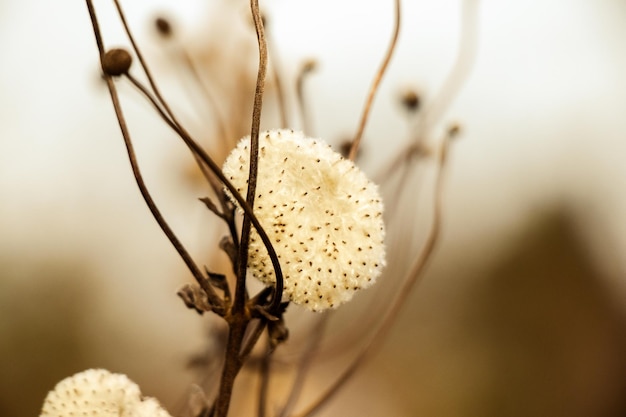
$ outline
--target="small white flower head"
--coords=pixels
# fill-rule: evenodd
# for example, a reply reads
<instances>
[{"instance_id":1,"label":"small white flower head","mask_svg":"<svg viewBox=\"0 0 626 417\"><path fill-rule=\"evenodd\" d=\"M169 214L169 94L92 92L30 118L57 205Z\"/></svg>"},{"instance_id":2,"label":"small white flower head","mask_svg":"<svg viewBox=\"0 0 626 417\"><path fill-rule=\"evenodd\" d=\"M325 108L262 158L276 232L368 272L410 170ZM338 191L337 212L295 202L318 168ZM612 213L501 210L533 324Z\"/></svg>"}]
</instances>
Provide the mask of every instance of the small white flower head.
<instances>
[{"instance_id":1,"label":"small white flower head","mask_svg":"<svg viewBox=\"0 0 626 417\"><path fill-rule=\"evenodd\" d=\"M126 376L121 374L114 374L102 369L89 369L65 379L58 383L54 389L49 392L44 402L40 417L64 417L73 416L80 417L84 416L93 417L171 417L154 398L142 398L139 387Z\"/></svg>"},{"instance_id":2,"label":"small white flower head","mask_svg":"<svg viewBox=\"0 0 626 417\"><path fill-rule=\"evenodd\" d=\"M259 140L258 176L254 212L268 234L279 259L284 277L284 295L291 301L315 311L336 307L350 300L356 290L373 285L385 265L383 206L377 187L350 161L345 159L322 141L305 137L303 133L290 130L274 130L261 133ZM242 196L246 197L249 168L250 136L242 139L224 162L223 172ZM254 228L250 240L248 268L252 275L268 285L275 283L274 271L266 249Z\"/></svg>"}]
</instances>

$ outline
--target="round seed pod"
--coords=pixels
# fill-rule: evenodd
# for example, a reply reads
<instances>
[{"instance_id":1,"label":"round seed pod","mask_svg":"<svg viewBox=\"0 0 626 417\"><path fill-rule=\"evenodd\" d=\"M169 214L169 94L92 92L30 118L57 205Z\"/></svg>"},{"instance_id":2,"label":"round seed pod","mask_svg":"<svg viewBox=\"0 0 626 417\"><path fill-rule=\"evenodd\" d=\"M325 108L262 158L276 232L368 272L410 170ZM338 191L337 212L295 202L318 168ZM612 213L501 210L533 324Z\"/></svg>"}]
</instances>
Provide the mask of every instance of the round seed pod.
<instances>
[{"instance_id":1,"label":"round seed pod","mask_svg":"<svg viewBox=\"0 0 626 417\"><path fill-rule=\"evenodd\" d=\"M383 205L377 188L353 162L344 158L323 141L305 137L303 133L290 130L274 130L261 133L259 141L258 179L253 210L269 236L280 262L284 277L284 296L291 301L315 311L335 308L351 299L357 290L371 286L381 273L385 264ZM246 196L249 170L250 136L242 139L224 162L223 172L241 195ZM275 284L275 276L270 258L259 236L253 228L250 240L248 270L256 278L269 285Z\"/></svg>"},{"instance_id":2,"label":"round seed pod","mask_svg":"<svg viewBox=\"0 0 626 417\"><path fill-rule=\"evenodd\" d=\"M114 76L119 76L127 73L132 63L132 57L129 52L124 49L120 48L113 48L105 53L103 59L102 64L103 70L107 75Z\"/></svg>"},{"instance_id":3,"label":"round seed pod","mask_svg":"<svg viewBox=\"0 0 626 417\"><path fill-rule=\"evenodd\" d=\"M101 417L171 417L154 398L142 398L139 387L126 376L121 374L115 374L103 369L90 369L65 379L58 383L54 389L48 393L43 405L40 417L55 417L78 416Z\"/></svg>"}]
</instances>

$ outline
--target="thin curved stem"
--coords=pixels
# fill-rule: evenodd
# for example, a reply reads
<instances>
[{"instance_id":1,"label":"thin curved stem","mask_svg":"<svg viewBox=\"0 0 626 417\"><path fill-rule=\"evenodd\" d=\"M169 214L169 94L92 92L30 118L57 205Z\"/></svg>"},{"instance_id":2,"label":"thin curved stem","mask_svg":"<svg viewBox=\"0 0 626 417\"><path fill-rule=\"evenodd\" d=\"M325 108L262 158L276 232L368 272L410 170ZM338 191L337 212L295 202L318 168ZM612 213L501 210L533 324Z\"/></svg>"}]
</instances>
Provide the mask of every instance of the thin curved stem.
<instances>
[{"instance_id":1,"label":"thin curved stem","mask_svg":"<svg viewBox=\"0 0 626 417\"><path fill-rule=\"evenodd\" d=\"M296 372L296 376L292 384L292 388L288 396L282 409L278 414L279 417L287 417L298 401L303 389L305 380L312 363L313 358L316 354L323 338L331 314L328 312L319 320L312 332L305 350L302 355Z\"/></svg>"},{"instance_id":2,"label":"thin curved stem","mask_svg":"<svg viewBox=\"0 0 626 417\"><path fill-rule=\"evenodd\" d=\"M177 42L176 47L185 65L192 76L200 87L201 92L204 96L209 104L213 107L219 133L222 140L222 145L226 146L228 143L228 139L232 139L234 135L231 128L226 123L215 96L203 78L196 64L186 49ZM224 152L228 152L227 148Z\"/></svg>"},{"instance_id":3,"label":"thin curved stem","mask_svg":"<svg viewBox=\"0 0 626 417\"><path fill-rule=\"evenodd\" d=\"M389 64L396 46L400 30L401 14L401 4L400 0L395 0L395 17L394 30L390 44L380 67L375 76L369 91L362 114L357 132L354 138L347 158L353 161L355 160L362 138L371 108L377 91Z\"/></svg>"},{"instance_id":4,"label":"thin curved stem","mask_svg":"<svg viewBox=\"0 0 626 417\"><path fill-rule=\"evenodd\" d=\"M124 13L121 7L119 0L113 0L126 34L136 54L141 66L156 97L163 107L165 111L170 117L173 123L180 127L182 126L177 120L166 101L164 99L160 91L155 82L151 72L136 42L128 24Z\"/></svg>"},{"instance_id":5,"label":"thin curved stem","mask_svg":"<svg viewBox=\"0 0 626 417\"><path fill-rule=\"evenodd\" d=\"M302 128L306 135L310 137L314 135L311 124L310 117L304 91L304 83L306 76L312 72L315 69L316 65L315 61L309 60L302 65L296 80L296 90L298 105L300 113Z\"/></svg>"},{"instance_id":6,"label":"thin curved stem","mask_svg":"<svg viewBox=\"0 0 626 417\"><path fill-rule=\"evenodd\" d=\"M110 93L115 113L120 127L127 151L134 177L146 204L162 230L172 244L187 266L198 283L205 291L212 305L219 309L222 302L208 282L199 268L181 242L177 237L161 213L148 190L140 170L132 142L112 76L102 70ZM94 8L91 0L86 0L100 56L101 65L105 52L100 30ZM225 311L215 311L219 314L223 315Z\"/></svg>"},{"instance_id":7,"label":"thin curved stem","mask_svg":"<svg viewBox=\"0 0 626 417\"><path fill-rule=\"evenodd\" d=\"M270 55L271 67L272 78L275 84L280 118L280 128L287 128L289 125L287 113L287 109L284 90L281 76L279 70L279 61L277 57L276 49L271 46L277 45L273 41L270 45L269 53ZM271 31L268 37L271 42Z\"/></svg>"},{"instance_id":8,"label":"thin curved stem","mask_svg":"<svg viewBox=\"0 0 626 417\"><path fill-rule=\"evenodd\" d=\"M178 121L173 113L163 98L139 49L127 23L122 9L119 0L114 0L119 15L127 35L144 71L155 96L154 102L160 103L163 109L155 105L161 116L165 113L169 117L163 117L164 121L178 134L191 151L199 157L202 162L206 164L213 173L231 193L257 231L267 251L273 266L277 283L275 290L277 301L273 300L270 310L278 309L282 295L283 277L277 255L267 234L254 214L252 208L224 175L220 168L201 146L197 143ZM258 137L258 130L260 122L260 107L259 110L253 113L253 131L255 130L254 121L257 120L256 132ZM104 54L102 48L100 56ZM102 41L97 44L101 47ZM257 3L257 16L259 14Z\"/></svg>"},{"instance_id":9,"label":"thin curved stem","mask_svg":"<svg viewBox=\"0 0 626 417\"><path fill-rule=\"evenodd\" d=\"M442 144L439 161L439 167L435 184L435 195L433 221L427 238L416 260L386 313L374 332L355 358L334 383L326 390L322 396L297 417L309 417L323 407L355 373L359 368L384 341L394 321L407 299L412 289L423 275L424 270L432 256L440 235L441 225L444 176L449 142L448 137Z\"/></svg>"},{"instance_id":10,"label":"thin curved stem","mask_svg":"<svg viewBox=\"0 0 626 417\"><path fill-rule=\"evenodd\" d=\"M268 340L264 353L260 359L260 379L258 397L258 406L257 417L266 417L267 413L267 406L270 383L271 369L272 355L274 348Z\"/></svg>"},{"instance_id":11,"label":"thin curved stem","mask_svg":"<svg viewBox=\"0 0 626 417\"><path fill-rule=\"evenodd\" d=\"M415 138L415 142L421 141L424 133L429 131L432 127L438 123L443 115L448 109L466 81L474 64L477 53L479 33L479 10L480 0L464 0L462 5L461 16L461 27L459 37L457 55L455 61L438 94L436 94L434 100L425 108L418 126Z\"/></svg>"},{"instance_id":12,"label":"thin curved stem","mask_svg":"<svg viewBox=\"0 0 626 417\"><path fill-rule=\"evenodd\" d=\"M267 45L265 39L263 24L259 9L258 0L250 0L250 5L257 35L259 52L259 62L256 87L254 97L251 132L250 138L250 159L246 201L251 208L253 208L256 194L256 188L258 172L258 160L259 144L260 122L267 65ZM249 217L246 213L243 220L239 251L239 261L237 277L237 283L233 308L233 313L243 311L245 300L245 284L251 228L251 222Z\"/></svg>"},{"instance_id":13,"label":"thin curved stem","mask_svg":"<svg viewBox=\"0 0 626 417\"><path fill-rule=\"evenodd\" d=\"M222 188L220 184L209 170L201 157L196 153L192 151L192 154L201 172L218 198L222 207L223 212L221 218L226 221L234 244L238 247L238 238L234 221L228 213L230 209L226 200L222 192ZM138 89L153 106L161 117L177 134L181 135L179 128L170 118L154 95L130 73L124 74L134 87Z\"/></svg>"},{"instance_id":14,"label":"thin curved stem","mask_svg":"<svg viewBox=\"0 0 626 417\"><path fill-rule=\"evenodd\" d=\"M211 171L230 192L244 212L250 217L251 221L267 250L278 280L282 280L282 271L276 253L266 232L254 214L251 208L232 184L223 174L221 170L203 148L198 145L198 143L189 136L188 132L173 122L160 106L157 100L144 86L139 83L133 83L146 97L155 108L166 124L176 132L191 150ZM127 75L127 77L131 82L134 78Z\"/></svg>"},{"instance_id":15,"label":"thin curved stem","mask_svg":"<svg viewBox=\"0 0 626 417\"><path fill-rule=\"evenodd\" d=\"M215 417L226 417L229 409L235 380L243 364L240 353L246 330L250 322L250 313L246 308L247 295L246 280L249 245L252 223L251 216L246 213L243 220L238 257L235 292L234 299L229 318L229 334L218 396L215 406ZM250 0L250 7L257 34L259 50L259 64L256 87L254 98L250 143L250 161L246 201L249 206L253 207L256 194L256 188L258 172L258 161L260 122L267 65L267 50L262 19L260 15L258 0ZM279 307L283 288L282 277L276 276L276 283L269 311L273 311Z\"/></svg>"}]
</instances>

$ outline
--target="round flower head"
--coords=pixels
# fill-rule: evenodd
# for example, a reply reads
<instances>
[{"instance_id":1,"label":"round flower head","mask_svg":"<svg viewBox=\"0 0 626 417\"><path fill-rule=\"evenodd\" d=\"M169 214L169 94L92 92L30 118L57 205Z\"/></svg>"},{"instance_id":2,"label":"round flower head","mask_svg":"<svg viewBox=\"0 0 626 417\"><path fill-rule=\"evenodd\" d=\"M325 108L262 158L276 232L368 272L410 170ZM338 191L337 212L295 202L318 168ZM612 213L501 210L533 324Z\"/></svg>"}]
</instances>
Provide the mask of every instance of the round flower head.
<instances>
[{"instance_id":1,"label":"round flower head","mask_svg":"<svg viewBox=\"0 0 626 417\"><path fill-rule=\"evenodd\" d=\"M268 234L279 259L284 277L284 294L291 301L314 310L332 308L350 300L356 290L370 286L380 274L385 264L384 229L382 214L383 206L377 187L350 161L345 159L324 142L305 137L302 133L289 130L275 130L261 133L259 139L258 177L253 211ZM223 171L241 195L246 196L249 168L250 136L241 140L225 161ZM252 275L267 284L275 283L274 271L266 249L254 228L251 234L248 268Z\"/></svg>"},{"instance_id":2,"label":"round flower head","mask_svg":"<svg viewBox=\"0 0 626 417\"><path fill-rule=\"evenodd\" d=\"M124 375L120 374L114 374L102 369L90 369L67 378L58 383L54 389L49 392L44 402L40 417L57 417L78 416L101 417L171 417L154 398L142 398L139 387Z\"/></svg>"}]
</instances>

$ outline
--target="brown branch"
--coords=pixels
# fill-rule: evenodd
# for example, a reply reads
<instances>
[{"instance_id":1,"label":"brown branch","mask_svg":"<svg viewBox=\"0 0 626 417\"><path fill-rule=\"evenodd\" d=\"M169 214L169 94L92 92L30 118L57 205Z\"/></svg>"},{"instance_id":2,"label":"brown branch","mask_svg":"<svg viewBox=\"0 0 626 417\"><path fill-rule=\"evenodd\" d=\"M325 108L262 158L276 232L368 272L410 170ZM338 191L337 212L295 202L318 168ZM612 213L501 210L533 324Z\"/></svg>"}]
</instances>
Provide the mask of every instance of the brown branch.
<instances>
[{"instance_id":1,"label":"brown branch","mask_svg":"<svg viewBox=\"0 0 626 417\"><path fill-rule=\"evenodd\" d=\"M218 314L223 315L224 311L221 308L222 301L217 295L204 276L200 269L195 263L190 255L170 227L162 215L146 186L139 168L127 125L125 120L115 85L111 75L106 73L103 66L102 70L111 96L114 109L122 134L133 173L134 177L146 204L157 222L164 233L170 241L185 263L198 283L205 291L212 306L216 306ZM91 0L86 0L100 56L101 66L105 55L104 47L98 22L93 5Z\"/></svg>"},{"instance_id":2,"label":"brown branch","mask_svg":"<svg viewBox=\"0 0 626 417\"><path fill-rule=\"evenodd\" d=\"M423 275L424 270L432 256L440 235L441 225L444 176L449 142L449 136L442 144L439 161L439 167L434 189L435 195L433 221L427 238L416 260L390 306L372 335L351 363L331 386L311 405L302 413L296 417L308 417L312 415L324 406L356 372L359 368L376 350L385 341L394 321L407 299L412 289Z\"/></svg>"},{"instance_id":3,"label":"brown branch","mask_svg":"<svg viewBox=\"0 0 626 417\"><path fill-rule=\"evenodd\" d=\"M230 316L229 321L229 330L225 356L225 360L222 372L218 394L214 407L213 417L226 417L229 409L235 380L243 364L243 362L240 356L240 351L246 329L251 319L245 315L239 314Z\"/></svg>"},{"instance_id":4,"label":"brown branch","mask_svg":"<svg viewBox=\"0 0 626 417\"><path fill-rule=\"evenodd\" d=\"M218 396L215 406L214 417L226 417L229 409L235 379L241 368L243 361L240 354L246 329L250 321L250 313L246 308L247 293L246 282L249 242L252 224L251 217L246 212L243 219L239 250L234 301L231 309L229 321L229 335ZM260 122L263 100L264 87L267 64L267 47L264 34L263 24L259 9L258 0L250 0L251 11L257 34L259 50L259 65L253 107L251 137L250 161L246 201L249 206L253 208L256 192L256 187L258 172L258 161ZM270 309L271 312L279 307L282 294L282 276L276 276L276 284Z\"/></svg>"},{"instance_id":5,"label":"brown branch","mask_svg":"<svg viewBox=\"0 0 626 417\"><path fill-rule=\"evenodd\" d=\"M379 69L376 73L368 94L360 121L358 129L353 141L347 158L354 161L356 157L357 153L374 99L379 86L394 52L400 30L401 12L401 4L400 0L395 0L395 19L393 35L386 54Z\"/></svg>"},{"instance_id":6,"label":"brown branch","mask_svg":"<svg viewBox=\"0 0 626 417\"><path fill-rule=\"evenodd\" d=\"M152 89L154 92L156 97L172 120L177 126L181 126L175 117L168 104L164 99L144 58L136 42L128 24L124 13L121 7L119 0L113 0L126 34L136 54L142 68Z\"/></svg>"},{"instance_id":7,"label":"brown branch","mask_svg":"<svg viewBox=\"0 0 626 417\"><path fill-rule=\"evenodd\" d=\"M250 0L250 6L257 34L259 51L259 63L253 107L252 123L250 139L251 144L250 149L250 161L246 202L253 208L256 194L256 189L258 170L258 158L259 144L260 122L263 100L265 78L267 67L267 47L265 39L263 24L259 10L258 0ZM233 313L243 312L245 300L245 282L247 267L249 245L249 241L251 230L251 223L248 215L244 215L241 236L239 252L239 261L237 277L237 283L233 308Z\"/></svg>"},{"instance_id":8,"label":"brown branch","mask_svg":"<svg viewBox=\"0 0 626 417\"><path fill-rule=\"evenodd\" d=\"M243 363L249 357L252 351L263 332L267 324L266 320L262 318L258 320L253 330L249 331L248 335L244 341L243 346L240 353L240 357Z\"/></svg>"},{"instance_id":9,"label":"brown branch","mask_svg":"<svg viewBox=\"0 0 626 417\"><path fill-rule=\"evenodd\" d=\"M282 282L282 272L277 255L266 232L254 214L251 207L236 189L233 185L224 175L221 170L213 160L206 152L189 134L183 127L178 125L173 121L169 117L160 106L156 98L141 84L137 83L137 87L151 103L168 126L174 130L189 148L195 156L197 156L211 171L230 192L244 212L250 219L265 246L271 261L277 278L277 282ZM132 82L133 78L126 74L127 78Z\"/></svg>"},{"instance_id":10,"label":"brown branch","mask_svg":"<svg viewBox=\"0 0 626 417\"><path fill-rule=\"evenodd\" d=\"M155 107L164 120L179 136L193 153L197 155L203 163L205 163L213 173L231 193L257 231L268 253L274 269L277 283L275 292L278 296L278 301L272 304L272 308L278 309L282 292L283 279L280 265L277 255L267 234L253 212L252 208L235 188L232 184L223 174L220 168L207 153L190 135L178 121L173 113L163 98L136 43L127 23L122 9L118 0L114 0L119 15L127 35L140 62L142 68L148 79L154 93L156 99L151 99L152 103L159 102L163 107L163 109L156 105ZM253 123L256 117L260 123L260 107L257 115L253 114ZM162 115L167 113L167 118ZM148 98L152 98L148 92ZM257 123L257 133L259 123ZM147 92L147 88L143 90Z\"/></svg>"}]
</instances>

